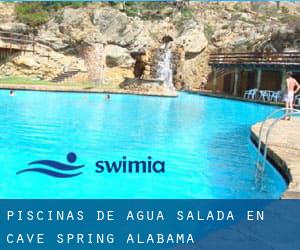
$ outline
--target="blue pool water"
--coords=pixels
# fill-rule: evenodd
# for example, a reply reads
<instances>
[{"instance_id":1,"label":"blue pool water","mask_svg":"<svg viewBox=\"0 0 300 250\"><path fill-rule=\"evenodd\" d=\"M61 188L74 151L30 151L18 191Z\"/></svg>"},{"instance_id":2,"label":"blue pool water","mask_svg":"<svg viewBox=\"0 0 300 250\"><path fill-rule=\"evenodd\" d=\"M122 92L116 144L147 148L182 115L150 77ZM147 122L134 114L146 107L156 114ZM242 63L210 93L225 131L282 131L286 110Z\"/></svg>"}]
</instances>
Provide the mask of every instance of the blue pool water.
<instances>
[{"instance_id":1,"label":"blue pool water","mask_svg":"<svg viewBox=\"0 0 300 250\"><path fill-rule=\"evenodd\" d=\"M275 107L187 94L182 94L177 98L166 98L125 95L112 95L110 101L105 101L103 94L88 94L33 92L16 92L15 97L10 97L7 91L0 91L0 163L1 169L0 198L278 198L286 188L284 180L272 166L268 165L264 176L262 189L255 186L255 163L256 151L249 138L249 129L252 124L261 120ZM122 174L96 173L95 162L100 160L119 161L124 155L130 160L146 160L148 156L166 162L166 174L161 174ZM77 157L76 165L84 164L83 174L73 178L61 179L33 172L29 172L16 175L17 171L27 168L29 162L47 159L67 163L66 156L70 152L75 152Z\"/></svg>"}]
</instances>

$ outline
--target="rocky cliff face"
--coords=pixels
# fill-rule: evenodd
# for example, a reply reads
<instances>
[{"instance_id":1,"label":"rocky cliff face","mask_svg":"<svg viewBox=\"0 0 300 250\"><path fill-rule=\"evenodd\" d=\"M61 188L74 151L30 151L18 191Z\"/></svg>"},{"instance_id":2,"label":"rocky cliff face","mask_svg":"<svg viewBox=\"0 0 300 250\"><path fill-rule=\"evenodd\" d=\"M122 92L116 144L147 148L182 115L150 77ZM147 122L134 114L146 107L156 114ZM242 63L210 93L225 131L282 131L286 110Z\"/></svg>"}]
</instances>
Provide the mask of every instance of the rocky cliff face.
<instances>
[{"instance_id":1,"label":"rocky cliff face","mask_svg":"<svg viewBox=\"0 0 300 250\"><path fill-rule=\"evenodd\" d=\"M4 63L0 67L1 74L37 77L43 79L50 79L69 69L76 69L84 72L89 70L89 64L82 52L90 49L101 43L105 52L103 65L105 74L105 81L120 82L127 77L133 77L134 74L146 79L154 78L155 66L155 52L169 43L174 63L174 81L178 89L187 86L198 86L201 78L209 73L208 58L210 52L223 51L244 51L263 50L266 46L275 51L300 50L300 32L299 19L300 5L296 3L278 5L274 3L255 4L247 3L193 3L182 11L177 9L172 4L159 11L159 18L151 18L139 13L132 17L125 11L113 6L97 4L93 4L77 9L66 7L54 14L50 20L36 31L36 40L38 44L36 48L36 53L20 55ZM33 33L32 29L26 25L17 21L14 12L15 4L7 4L1 3L0 9L1 31Z\"/></svg>"}]
</instances>

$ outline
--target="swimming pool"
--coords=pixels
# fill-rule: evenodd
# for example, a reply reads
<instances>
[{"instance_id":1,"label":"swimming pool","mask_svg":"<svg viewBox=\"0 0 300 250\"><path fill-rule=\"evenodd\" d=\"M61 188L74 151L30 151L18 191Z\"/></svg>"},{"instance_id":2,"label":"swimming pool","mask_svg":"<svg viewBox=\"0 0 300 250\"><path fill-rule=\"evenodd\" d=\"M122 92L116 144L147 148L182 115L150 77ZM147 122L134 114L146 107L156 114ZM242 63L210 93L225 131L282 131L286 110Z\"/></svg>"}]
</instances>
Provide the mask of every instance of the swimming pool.
<instances>
[{"instance_id":1,"label":"swimming pool","mask_svg":"<svg viewBox=\"0 0 300 250\"><path fill-rule=\"evenodd\" d=\"M14 97L10 97L7 91L0 91L0 147L1 151L0 160L1 169L0 198L278 198L286 188L285 182L278 172L271 166L267 166L263 182L264 189L255 187L255 149L249 138L249 129L252 124L261 120L275 107L181 93L178 98L166 98L125 95L112 95L109 101L104 100L105 95L94 94L18 91ZM145 160L149 156L156 160L165 161L165 174L145 173L96 173L95 162L100 160L119 161L124 156L133 160ZM81 175L71 178L56 178L39 173L29 172L16 175L17 171L27 168L28 163L39 160L53 160L66 163L66 155L70 152L76 152L78 165L84 165Z\"/></svg>"}]
</instances>

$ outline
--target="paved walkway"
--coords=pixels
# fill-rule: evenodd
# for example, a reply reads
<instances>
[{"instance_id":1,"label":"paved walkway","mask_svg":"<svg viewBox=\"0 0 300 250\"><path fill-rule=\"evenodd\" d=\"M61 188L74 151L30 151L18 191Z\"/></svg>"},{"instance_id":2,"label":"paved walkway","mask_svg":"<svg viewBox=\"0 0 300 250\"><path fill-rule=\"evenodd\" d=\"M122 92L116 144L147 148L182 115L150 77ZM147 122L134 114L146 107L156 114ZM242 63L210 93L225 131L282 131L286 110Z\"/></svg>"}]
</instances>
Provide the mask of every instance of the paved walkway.
<instances>
[{"instance_id":1,"label":"paved walkway","mask_svg":"<svg viewBox=\"0 0 300 250\"><path fill-rule=\"evenodd\" d=\"M269 139L268 146L268 156L273 162L289 183L288 189L287 189L282 198L300 198L300 117L293 117L291 121L286 121L282 120L277 123L271 132ZM257 123L251 127L251 135L255 142L257 142L261 123ZM265 142L266 132L268 125L273 121L272 119L267 122L262 134L263 147Z\"/></svg>"}]
</instances>

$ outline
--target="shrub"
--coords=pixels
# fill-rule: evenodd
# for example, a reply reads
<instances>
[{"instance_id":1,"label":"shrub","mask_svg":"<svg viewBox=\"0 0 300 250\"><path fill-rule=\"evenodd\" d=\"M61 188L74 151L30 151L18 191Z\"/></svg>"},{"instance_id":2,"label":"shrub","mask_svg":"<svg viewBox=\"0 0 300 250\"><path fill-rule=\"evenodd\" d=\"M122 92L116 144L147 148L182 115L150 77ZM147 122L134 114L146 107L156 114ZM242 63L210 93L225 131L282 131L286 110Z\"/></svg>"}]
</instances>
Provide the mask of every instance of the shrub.
<instances>
[{"instance_id":1,"label":"shrub","mask_svg":"<svg viewBox=\"0 0 300 250\"><path fill-rule=\"evenodd\" d=\"M214 26L212 26L209 24L205 24L204 27L204 33L207 39L210 40L211 40L212 37L215 31L213 27Z\"/></svg>"},{"instance_id":2,"label":"shrub","mask_svg":"<svg viewBox=\"0 0 300 250\"><path fill-rule=\"evenodd\" d=\"M74 8L79 8L86 5L88 3L84 2L28 2L26 3L19 3L17 4L15 9L17 17L17 19L21 22L28 24L30 26L35 27L44 24L50 19L51 15L51 13L55 13L56 12L62 8L68 6Z\"/></svg>"},{"instance_id":3,"label":"shrub","mask_svg":"<svg viewBox=\"0 0 300 250\"><path fill-rule=\"evenodd\" d=\"M49 14L45 9L44 11L43 6L41 3L35 2L33 3L22 3L17 5L15 11L16 9L17 18L19 21L27 24L33 27L35 27L45 23L49 20Z\"/></svg>"},{"instance_id":4,"label":"shrub","mask_svg":"<svg viewBox=\"0 0 300 250\"><path fill-rule=\"evenodd\" d=\"M286 13L285 14L289 13L289 9L287 7L283 6L281 8L282 13Z\"/></svg>"},{"instance_id":5,"label":"shrub","mask_svg":"<svg viewBox=\"0 0 300 250\"><path fill-rule=\"evenodd\" d=\"M139 15L139 10L135 8L130 8L132 9L127 8L129 9L125 9L125 12L127 16L134 17Z\"/></svg>"},{"instance_id":6,"label":"shrub","mask_svg":"<svg viewBox=\"0 0 300 250\"><path fill-rule=\"evenodd\" d=\"M194 16L192 10L189 8L184 8L181 10L181 14L184 19L192 19Z\"/></svg>"}]
</instances>

